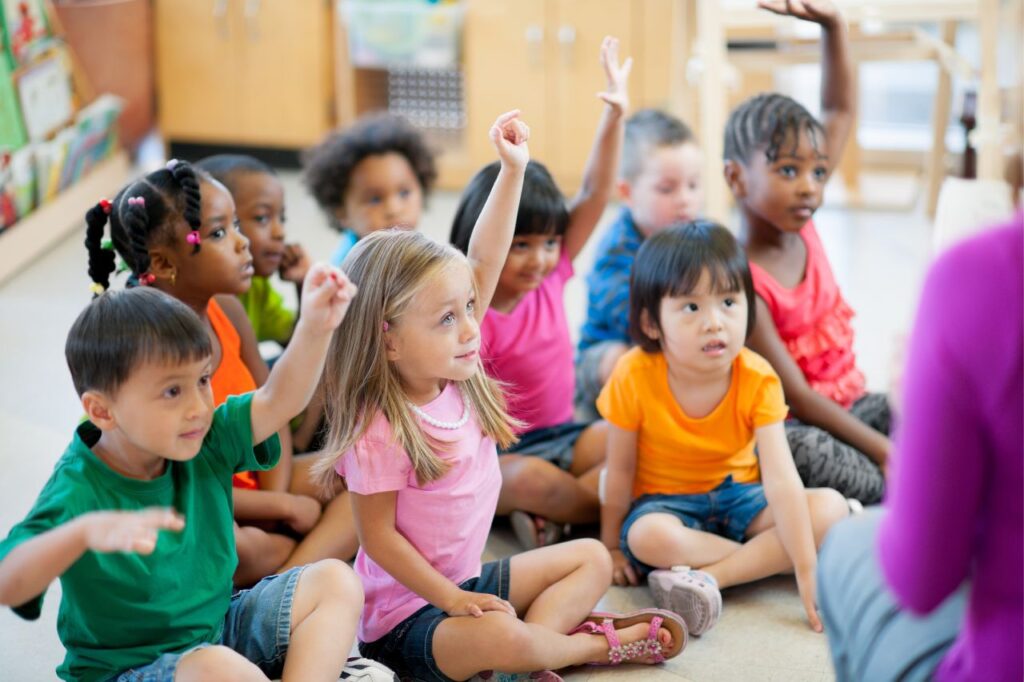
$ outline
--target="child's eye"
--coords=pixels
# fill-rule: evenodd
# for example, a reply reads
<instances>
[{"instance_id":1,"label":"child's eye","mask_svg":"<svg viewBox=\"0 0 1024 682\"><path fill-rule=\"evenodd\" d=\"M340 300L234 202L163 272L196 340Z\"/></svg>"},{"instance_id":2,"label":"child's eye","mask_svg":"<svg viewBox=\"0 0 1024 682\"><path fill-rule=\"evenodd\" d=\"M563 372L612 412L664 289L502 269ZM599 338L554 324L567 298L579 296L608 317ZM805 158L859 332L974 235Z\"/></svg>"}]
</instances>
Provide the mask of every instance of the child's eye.
<instances>
[{"instance_id":1,"label":"child's eye","mask_svg":"<svg viewBox=\"0 0 1024 682\"><path fill-rule=\"evenodd\" d=\"M219 228L211 232L210 238L216 240L223 238L226 234L226 230L223 228Z\"/></svg>"},{"instance_id":2,"label":"child's eye","mask_svg":"<svg viewBox=\"0 0 1024 682\"><path fill-rule=\"evenodd\" d=\"M545 247L550 250L555 248L559 245L559 241L554 238L550 238L545 243Z\"/></svg>"},{"instance_id":3,"label":"child's eye","mask_svg":"<svg viewBox=\"0 0 1024 682\"><path fill-rule=\"evenodd\" d=\"M211 374L205 374L200 377L199 386L204 388L210 385L211 381Z\"/></svg>"},{"instance_id":4,"label":"child's eye","mask_svg":"<svg viewBox=\"0 0 1024 682\"><path fill-rule=\"evenodd\" d=\"M726 298L723 302L726 307L731 307L735 305L736 305L736 300L733 298Z\"/></svg>"},{"instance_id":5,"label":"child's eye","mask_svg":"<svg viewBox=\"0 0 1024 682\"><path fill-rule=\"evenodd\" d=\"M521 251L528 249L529 245L525 240L517 240L512 243L512 249Z\"/></svg>"},{"instance_id":6,"label":"child's eye","mask_svg":"<svg viewBox=\"0 0 1024 682\"><path fill-rule=\"evenodd\" d=\"M469 302L468 300L466 307L466 311L469 313L473 313L475 309L475 300L470 300Z\"/></svg>"},{"instance_id":7,"label":"child's eye","mask_svg":"<svg viewBox=\"0 0 1024 682\"><path fill-rule=\"evenodd\" d=\"M376 195L372 196L371 196L367 199L367 203L374 205L381 203L382 199L380 196Z\"/></svg>"},{"instance_id":8,"label":"child's eye","mask_svg":"<svg viewBox=\"0 0 1024 682\"><path fill-rule=\"evenodd\" d=\"M282 224L286 223L287 222L286 215L284 211L283 210L280 214L279 219Z\"/></svg>"},{"instance_id":9,"label":"child's eye","mask_svg":"<svg viewBox=\"0 0 1024 682\"><path fill-rule=\"evenodd\" d=\"M698 308L697 304L692 302L684 305L683 310L687 312L697 312Z\"/></svg>"},{"instance_id":10,"label":"child's eye","mask_svg":"<svg viewBox=\"0 0 1024 682\"><path fill-rule=\"evenodd\" d=\"M655 189L657 193L664 194L670 194L675 188L671 185L658 185Z\"/></svg>"},{"instance_id":11,"label":"child's eye","mask_svg":"<svg viewBox=\"0 0 1024 682\"><path fill-rule=\"evenodd\" d=\"M445 326L450 326L454 325L455 321L455 315L452 313L448 313L441 319L441 324Z\"/></svg>"},{"instance_id":12,"label":"child's eye","mask_svg":"<svg viewBox=\"0 0 1024 682\"><path fill-rule=\"evenodd\" d=\"M400 197L405 198L409 197L412 193L410 189L401 189L399 193Z\"/></svg>"},{"instance_id":13,"label":"child's eye","mask_svg":"<svg viewBox=\"0 0 1024 682\"><path fill-rule=\"evenodd\" d=\"M822 166L818 166L820 167L815 168L814 173L816 179L823 181L827 176L827 168Z\"/></svg>"},{"instance_id":14,"label":"child's eye","mask_svg":"<svg viewBox=\"0 0 1024 682\"><path fill-rule=\"evenodd\" d=\"M181 391L180 387L176 386L172 386L164 390L163 395L166 398L172 399L176 398L180 395Z\"/></svg>"},{"instance_id":15,"label":"child's eye","mask_svg":"<svg viewBox=\"0 0 1024 682\"><path fill-rule=\"evenodd\" d=\"M270 215L257 215L252 219L257 223L261 225L266 225L270 219Z\"/></svg>"},{"instance_id":16,"label":"child's eye","mask_svg":"<svg viewBox=\"0 0 1024 682\"><path fill-rule=\"evenodd\" d=\"M796 167L791 165L779 167L779 172L783 177L790 178L796 177L797 173Z\"/></svg>"}]
</instances>

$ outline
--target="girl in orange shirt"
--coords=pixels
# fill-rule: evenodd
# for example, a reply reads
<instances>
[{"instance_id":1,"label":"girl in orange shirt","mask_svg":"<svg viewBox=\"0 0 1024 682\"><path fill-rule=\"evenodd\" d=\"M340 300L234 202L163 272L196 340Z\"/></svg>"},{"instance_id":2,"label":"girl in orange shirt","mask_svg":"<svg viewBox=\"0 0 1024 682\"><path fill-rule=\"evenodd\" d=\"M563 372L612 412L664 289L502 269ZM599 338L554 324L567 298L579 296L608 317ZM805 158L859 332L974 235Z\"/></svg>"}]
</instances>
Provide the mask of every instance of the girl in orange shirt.
<instances>
[{"instance_id":1,"label":"girl in orange shirt","mask_svg":"<svg viewBox=\"0 0 1024 682\"><path fill-rule=\"evenodd\" d=\"M638 576L647 575L656 604L681 615L694 636L713 627L721 611L721 589L794 569L801 598L812 628L822 630L815 608L816 549L829 528L848 513L845 499L833 489L804 489L792 461L783 426L787 410L778 376L764 359L743 346L754 323L753 290L747 259L732 235L722 226L703 220L669 229L646 241L636 256L630 284L630 330L638 345L619 360L596 405L609 426L606 490L602 506L601 538L613 555L615 584L636 584Z\"/></svg>"}]
</instances>

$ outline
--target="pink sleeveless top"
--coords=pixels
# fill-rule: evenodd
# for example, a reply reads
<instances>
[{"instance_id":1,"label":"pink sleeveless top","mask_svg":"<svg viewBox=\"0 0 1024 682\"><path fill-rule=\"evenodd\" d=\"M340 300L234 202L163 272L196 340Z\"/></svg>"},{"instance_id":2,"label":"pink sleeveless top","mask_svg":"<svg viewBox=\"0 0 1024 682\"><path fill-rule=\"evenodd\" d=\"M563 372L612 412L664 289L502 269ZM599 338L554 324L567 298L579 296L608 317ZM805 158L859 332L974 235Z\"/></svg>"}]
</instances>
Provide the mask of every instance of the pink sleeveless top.
<instances>
[{"instance_id":1,"label":"pink sleeveless top","mask_svg":"<svg viewBox=\"0 0 1024 682\"><path fill-rule=\"evenodd\" d=\"M806 245L807 257L804 280L792 289L785 288L761 267L751 261L750 268L756 294L765 301L781 338L811 387L820 394L847 408L866 393L864 375L857 369L853 348L853 330L850 322L854 314L841 295L819 238L811 221L799 232Z\"/></svg>"}]
</instances>

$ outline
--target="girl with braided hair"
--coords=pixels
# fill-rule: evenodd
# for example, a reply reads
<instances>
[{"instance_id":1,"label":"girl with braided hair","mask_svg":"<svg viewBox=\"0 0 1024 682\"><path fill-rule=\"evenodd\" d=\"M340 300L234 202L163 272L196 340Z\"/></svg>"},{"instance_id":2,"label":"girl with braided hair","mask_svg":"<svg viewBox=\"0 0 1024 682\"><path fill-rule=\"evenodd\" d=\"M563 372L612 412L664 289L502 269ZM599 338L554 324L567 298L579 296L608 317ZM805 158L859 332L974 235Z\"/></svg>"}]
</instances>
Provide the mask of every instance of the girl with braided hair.
<instances>
[{"instance_id":1,"label":"girl with braided hair","mask_svg":"<svg viewBox=\"0 0 1024 682\"><path fill-rule=\"evenodd\" d=\"M828 0L762 0L761 7L821 24L823 31L821 123L793 99L777 93L756 95L733 111L727 123L724 148L725 176L739 207L741 217L740 240L746 247L757 297L757 322L747 345L768 360L780 376L791 412L785 428L797 469L806 487L830 487L866 505L880 502L884 488L884 471L889 449L889 409L886 395L866 393L864 376L857 368L853 351L852 311L842 297L811 218L821 203L824 186L838 162L853 121L855 101L846 27L838 11Z\"/></svg>"},{"instance_id":2,"label":"girl with braided hair","mask_svg":"<svg viewBox=\"0 0 1024 682\"><path fill-rule=\"evenodd\" d=\"M248 291L255 270L246 237L239 231L232 196L221 183L187 163L172 161L169 165L125 186L112 201L103 200L87 212L86 246L89 252L89 273L97 295L108 287L115 268L114 250L120 255L129 274L128 286L150 285L184 302L198 314L208 331L213 349L213 388L215 405L255 389L266 381L269 371L260 356L253 329L237 296ZM349 558L355 553L355 534L347 514L325 512L317 498L289 491L292 483L291 441L288 429L282 429L282 463L269 472L235 477L234 516L245 525L235 528L239 562L235 577L236 585L249 585L269 574L326 557ZM103 241L105 224L110 221L110 242Z\"/></svg>"}]
</instances>

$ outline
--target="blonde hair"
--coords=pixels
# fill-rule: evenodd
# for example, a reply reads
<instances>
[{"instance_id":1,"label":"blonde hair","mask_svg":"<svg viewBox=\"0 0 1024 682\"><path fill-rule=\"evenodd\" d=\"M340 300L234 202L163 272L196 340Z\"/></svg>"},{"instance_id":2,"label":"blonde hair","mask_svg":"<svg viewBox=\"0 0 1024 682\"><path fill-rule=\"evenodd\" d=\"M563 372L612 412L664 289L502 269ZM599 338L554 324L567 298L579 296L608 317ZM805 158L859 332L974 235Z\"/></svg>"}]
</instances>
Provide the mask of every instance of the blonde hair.
<instances>
[{"instance_id":1,"label":"blonde hair","mask_svg":"<svg viewBox=\"0 0 1024 682\"><path fill-rule=\"evenodd\" d=\"M406 451L420 484L436 480L444 475L451 466L438 453L449 445L425 432L410 408L396 367L386 358L384 324L394 324L407 309L412 299L434 275L453 263L469 266L464 255L449 245L438 243L417 232L391 229L375 232L362 239L351 251L342 268L359 288L343 321L333 334L320 387L325 404L328 432L324 453L313 467L313 474L320 485L328 490L336 481L335 464L365 433L378 412L383 414L392 428L396 442ZM484 433L504 449L516 441L514 428L519 424L507 414L504 396L498 383L486 375L478 358L478 369L469 380L457 382Z\"/></svg>"}]
</instances>

